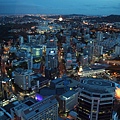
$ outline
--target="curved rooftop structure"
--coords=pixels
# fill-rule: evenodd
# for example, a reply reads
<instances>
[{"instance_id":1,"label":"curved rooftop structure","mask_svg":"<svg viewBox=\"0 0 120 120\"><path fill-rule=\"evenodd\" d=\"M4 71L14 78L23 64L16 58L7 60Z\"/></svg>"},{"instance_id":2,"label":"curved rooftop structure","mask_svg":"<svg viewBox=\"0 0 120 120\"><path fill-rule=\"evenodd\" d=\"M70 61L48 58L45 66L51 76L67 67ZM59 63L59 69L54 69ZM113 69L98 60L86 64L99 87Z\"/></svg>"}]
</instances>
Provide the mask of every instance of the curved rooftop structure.
<instances>
[{"instance_id":1,"label":"curved rooftop structure","mask_svg":"<svg viewBox=\"0 0 120 120\"><path fill-rule=\"evenodd\" d=\"M80 82L80 93L78 99L78 107L79 105L77 112L78 110L78 117L85 120L108 120L112 119L113 104L115 96L115 83L111 81L102 79L90 78L82 78Z\"/></svg>"},{"instance_id":2,"label":"curved rooftop structure","mask_svg":"<svg viewBox=\"0 0 120 120\"><path fill-rule=\"evenodd\" d=\"M105 93L114 92L115 90L115 83L111 81L102 79L90 78L83 78L80 82L80 88L93 93Z\"/></svg>"}]
</instances>

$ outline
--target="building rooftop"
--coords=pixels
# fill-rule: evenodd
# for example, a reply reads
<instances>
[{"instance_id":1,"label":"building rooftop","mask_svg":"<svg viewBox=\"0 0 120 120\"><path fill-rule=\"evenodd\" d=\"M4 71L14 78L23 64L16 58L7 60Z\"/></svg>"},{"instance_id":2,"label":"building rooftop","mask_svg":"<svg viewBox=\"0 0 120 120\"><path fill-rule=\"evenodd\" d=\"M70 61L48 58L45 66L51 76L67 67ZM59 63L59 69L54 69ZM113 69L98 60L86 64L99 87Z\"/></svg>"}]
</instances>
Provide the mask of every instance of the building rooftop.
<instances>
[{"instance_id":1,"label":"building rooftop","mask_svg":"<svg viewBox=\"0 0 120 120\"><path fill-rule=\"evenodd\" d=\"M81 78L80 84L80 88L90 92L97 93L111 93L109 92L113 93L115 89L115 83L111 81L102 79L88 78L83 78L82 80Z\"/></svg>"},{"instance_id":2,"label":"building rooftop","mask_svg":"<svg viewBox=\"0 0 120 120\"><path fill-rule=\"evenodd\" d=\"M49 87L45 87L40 90L40 95L44 96L45 98L45 96L56 95L56 90L54 89L50 89ZM49 92L48 93L48 91L49 91Z\"/></svg>"},{"instance_id":3,"label":"building rooftop","mask_svg":"<svg viewBox=\"0 0 120 120\"><path fill-rule=\"evenodd\" d=\"M16 74L26 75L27 74L33 74L32 70L26 70L28 69L25 70L21 68L16 68L15 71Z\"/></svg>"},{"instance_id":4,"label":"building rooftop","mask_svg":"<svg viewBox=\"0 0 120 120\"><path fill-rule=\"evenodd\" d=\"M35 103L31 101L26 101L25 104L29 106L33 105Z\"/></svg>"},{"instance_id":5,"label":"building rooftop","mask_svg":"<svg viewBox=\"0 0 120 120\"><path fill-rule=\"evenodd\" d=\"M52 80L52 82L57 84L61 82L62 81L64 80L62 78L58 78L54 80Z\"/></svg>"},{"instance_id":6,"label":"building rooftop","mask_svg":"<svg viewBox=\"0 0 120 120\"><path fill-rule=\"evenodd\" d=\"M56 88L63 87L67 87L71 88L75 87L79 85L79 82L75 80L70 78L66 78L66 80L62 79L62 80L56 83Z\"/></svg>"},{"instance_id":7,"label":"building rooftop","mask_svg":"<svg viewBox=\"0 0 120 120\"><path fill-rule=\"evenodd\" d=\"M9 104L4 106L3 108L9 113L10 113L10 109L16 106L14 103L9 103ZM19 104L18 102L17 104Z\"/></svg>"},{"instance_id":8,"label":"building rooftop","mask_svg":"<svg viewBox=\"0 0 120 120\"><path fill-rule=\"evenodd\" d=\"M78 92L74 91L70 90L72 91L69 91L61 95L61 97L65 97L68 98L75 94L76 93Z\"/></svg>"},{"instance_id":9,"label":"building rooftop","mask_svg":"<svg viewBox=\"0 0 120 120\"><path fill-rule=\"evenodd\" d=\"M14 110L18 111L27 107L29 106L23 103L22 103L20 104L19 105L14 107Z\"/></svg>"},{"instance_id":10,"label":"building rooftop","mask_svg":"<svg viewBox=\"0 0 120 120\"><path fill-rule=\"evenodd\" d=\"M0 106L0 120L11 120L12 116L2 108Z\"/></svg>"},{"instance_id":11,"label":"building rooftop","mask_svg":"<svg viewBox=\"0 0 120 120\"><path fill-rule=\"evenodd\" d=\"M35 81L44 82L42 81L49 80L47 78L38 73L33 73L35 74L31 74L31 78Z\"/></svg>"},{"instance_id":12,"label":"building rooftop","mask_svg":"<svg viewBox=\"0 0 120 120\"><path fill-rule=\"evenodd\" d=\"M21 102L23 103L20 103L14 107L14 110L18 110L17 111L22 109L27 108L31 106L35 103L36 103L36 100L30 97L31 98L25 99Z\"/></svg>"},{"instance_id":13,"label":"building rooftop","mask_svg":"<svg viewBox=\"0 0 120 120\"><path fill-rule=\"evenodd\" d=\"M10 81L10 78L6 78L8 77L4 78L3 77L3 82L7 82Z\"/></svg>"},{"instance_id":14,"label":"building rooftop","mask_svg":"<svg viewBox=\"0 0 120 120\"><path fill-rule=\"evenodd\" d=\"M70 111L69 115L73 117L77 118L77 113L74 111Z\"/></svg>"},{"instance_id":15,"label":"building rooftop","mask_svg":"<svg viewBox=\"0 0 120 120\"><path fill-rule=\"evenodd\" d=\"M40 69L41 65L41 63L34 63L33 65L33 69Z\"/></svg>"},{"instance_id":16,"label":"building rooftop","mask_svg":"<svg viewBox=\"0 0 120 120\"><path fill-rule=\"evenodd\" d=\"M49 106L51 106L55 104L56 102L57 104L57 101L54 96L50 96L45 99L41 101L35 103L31 106L23 110L23 112L22 112L25 119L35 115L35 114L40 112L47 108Z\"/></svg>"}]
</instances>

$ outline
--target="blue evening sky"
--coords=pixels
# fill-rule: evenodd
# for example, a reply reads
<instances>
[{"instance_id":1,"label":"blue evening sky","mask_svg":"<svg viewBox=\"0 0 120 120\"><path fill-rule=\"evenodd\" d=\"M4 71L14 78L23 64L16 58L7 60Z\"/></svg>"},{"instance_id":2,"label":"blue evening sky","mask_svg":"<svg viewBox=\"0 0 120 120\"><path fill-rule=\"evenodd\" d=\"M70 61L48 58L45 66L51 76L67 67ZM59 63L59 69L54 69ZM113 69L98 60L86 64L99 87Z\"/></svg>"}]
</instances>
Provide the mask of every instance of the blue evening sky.
<instances>
[{"instance_id":1,"label":"blue evening sky","mask_svg":"<svg viewBox=\"0 0 120 120\"><path fill-rule=\"evenodd\" d=\"M0 14L27 14L31 13L36 14L78 14L95 15L102 15L119 14L120 16L120 0L0 0Z\"/></svg>"}]
</instances>

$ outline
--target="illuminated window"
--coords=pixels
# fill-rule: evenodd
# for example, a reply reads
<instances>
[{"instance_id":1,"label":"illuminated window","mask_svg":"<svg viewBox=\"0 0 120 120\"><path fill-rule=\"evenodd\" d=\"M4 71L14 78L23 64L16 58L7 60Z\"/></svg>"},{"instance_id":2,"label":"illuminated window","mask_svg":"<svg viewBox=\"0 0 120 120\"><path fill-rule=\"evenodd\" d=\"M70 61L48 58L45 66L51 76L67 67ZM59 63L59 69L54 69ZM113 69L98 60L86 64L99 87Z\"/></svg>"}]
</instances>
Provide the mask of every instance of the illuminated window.
<instances>
[{"instance_id":1,"label":"illuminated window","mask_svg":"<svg viewBox=\"0 0 120 120\"><path fill-rule=\"evenodd\" d=\"M69 89L72 90L72 88Z\"/></svg>"},{"instance_id":2,"label":"illuminated window","mask_svg":"<svg viewBox=\"0 0 120 120\"><path fill-rule=\"evenodd\" d=\"M26 76L26 79L28 79L28 76Z\"/></svg>"}]
</instances>

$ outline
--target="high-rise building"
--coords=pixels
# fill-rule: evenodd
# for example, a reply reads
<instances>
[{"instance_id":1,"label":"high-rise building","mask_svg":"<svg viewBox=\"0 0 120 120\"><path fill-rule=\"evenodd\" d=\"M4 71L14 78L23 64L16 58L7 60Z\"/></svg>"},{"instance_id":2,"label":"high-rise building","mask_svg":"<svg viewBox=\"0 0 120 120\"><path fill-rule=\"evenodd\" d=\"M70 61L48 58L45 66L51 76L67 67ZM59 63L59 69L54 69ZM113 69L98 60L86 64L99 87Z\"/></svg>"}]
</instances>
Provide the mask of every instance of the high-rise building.
<instances>
[{"instance_id":1,"label":"high-rise building","mask_svg":"<svg viewBox=\"0 0 120 120\"><path fill-rule=\"evenodd\" d=\"M93 55L97 57L98 57L103 54L103 46L98 45L94 45L96 46L93 46Z\"/></svg>"},{"instance_id":2,"label":"high-rise building","mask_svg":"<svg viewBox=\"0 0 120 120\"><path fill-rule=\"evenodd\" d=\"M27 90L32 89L33 90L37 88L40 88L48 84L49 80L48 82L48 79L47 79L41 75L42 74L32 72L32 70L24 70L19 68L14 71L15 76L14 74L14 80L15 84L16 84L23 90Z\"/></svg>"},{"instance_id":3,"label":"high-rise building","mask_svg":"<svg viewBox=\"0 0 120 120\"><path fill-rule=\"evenodd\" d=\"M13 73L15 74L14 79L15 83L22 89L25 90L29 90L29 89L31 86L30 76L32 73L32 71L30 70L16 69L17 70Z\"/></svg>"},{"instance_id":4,"label":"high-rise building","mask_svg":"<svg viewBox=\"0 0 120 120\"><path fill-rule=\"evenodd\" d=\"M19 40L20 45L22 45L24 43L24 39L22 35L21 37L20 35Z\"/></svg>"},{"instance_id":5,"label":"high-rise building","mask_svg":"<svg viewBox=\"0 0 120 120\"><path fill-rule=\"evenodd\" d=\"M57 51L58 53L57 46L57 41L55 39L51 39L47 41L46 55L46 66L45 64L46 69L50 69L48 68L53 69L58 67L58 58Z\"/></svg>"},{"instance_id":6,"label":"high-rise building","mask_svg":"<svg viewBox=\"0 0 120 120\"><path fill-rule=\"evenodd\" d=\"M99 31L97 33L97 41L96 41L99 45L102 40L103 42L103 33Z\"/></svg>"},{"instance_id":7,"label":"high-rise building","mask_svg":"<svg viewBox=\"0 0 120 120\"><path fill-rule=\"evenodd\" d=\"M78 116L78 120L110 120L112 119L112 115L113 105L114 99L115 85L113 82L106 80L90 78L83 78L80 83L80 93L78 99L78 105L77 110Z\"/></svg>"},{"instance_id":8,"label":"high-rise building","mask_svg":"<svg viewBox=\"0 0 120 120\"><path fill-rule=\"evenodd\" d=\"M85 55L81 54L80 59L82 67L83 66L87 66L88 64L88 55Z\"/></svg>"},{"instance_id":9,"label":"high-rise building","mask_svg":"<svg viewBox=\"0 0 120 120\"><path fill-rule=\"evenodd\" d=\"M3 89L2 78L0 75L0 101L1 99L0 106L2 104L2 100L4 96L3 97L4 93L3 95L4 92Z\"/></svg>"},{"instance_id":10,"label":"high-rise building","mask_svg":"<svg viewBox=\"0 0 120 120\"><path fill-rule=\"evenodd\" d=\"M116 46L115 49L115 55L118 56L120 55L120 46Z\"/></svg>"},{"instance_id":11,"label":"high-rise building","mask_svg":"<svg viewBox=\"0 0 120 120\"><path fill-rule=\"evenodd\" d=\"M30 35L26 36L28 37L28 43L31 43L36 42L36 41L38 37L38 35Z\"/></svg>"},{"instance_id":12,"label":"high-rise building","mask_svg":"<svg viewBox=\"0 0 120 120\"><path fill-rule=\"evenodd\" d=\"M33 55L30 53L28 53L27 58L28 70L32 70L33 66Z\"/></svg>"},{"instance_id":13,"label":"high-rise building","mask_svg":"<svg viewBox=\"0 0 120 120\"><path fill-rule=\"evenodd\" d=\"M72 64L72 54L71 53L67 53L66 62L66 69L70 69Z\"/></svg>"},{"instance_id":14,"label":"high-rise building","mask_svg":"<svg viewBox=\"0 0 120 120\"><path fill-rule=\"evenodd\" d=\"M89 53L89 58L93 61L98 61L95 59L99 59L100 56L103 55L103 46L96 44L94 40L92 43L92 44L89 49L90 50Z\"/></svg>"},{"instance_id":15,"label":"high-rise building","mask_svg":"<svg viewBox=\"0 0 120 120\"><path fill-rule=\"evenodd\" d=\"M49 51L46 57L46 68L49 68L53 69L58 67L58 58L57 51L51 48L51 51L49 48Z\"/></svg>"},{"instance_id":16,"label":"high-rise building","mask_svg":"<svg viewBox=\"0 0 120 120\"><path fill-rule=\"evenodd\" d=\"M39 57L43 55L44 46L42 45L40 46L36 46L32 47L32 53L34 57Z\"/></svg>"},{"instance_id":17,"label":"high-rise building","mask_svg":"<svg viewBox=\"0 0 120 120\"><path fill-rule=\"evenodd\" d=\"M73 91L71 90L59 96L59 111L62 112L68 112L74 108L74 106L76 106L78 102L78 91Z\"/></svg>"}]
</instances>

